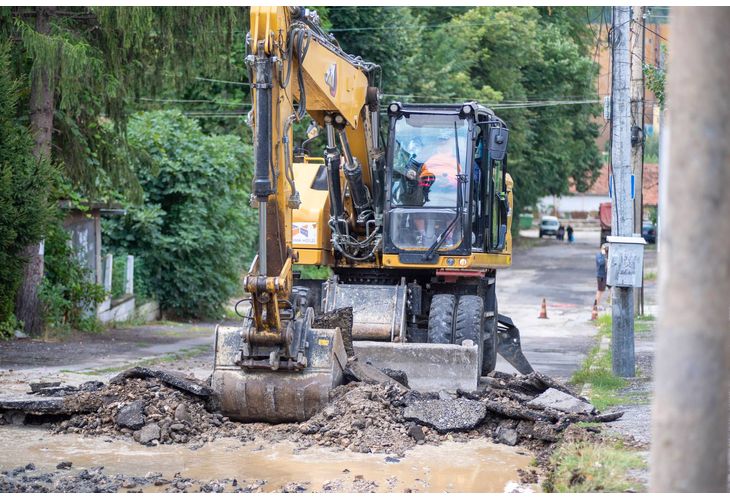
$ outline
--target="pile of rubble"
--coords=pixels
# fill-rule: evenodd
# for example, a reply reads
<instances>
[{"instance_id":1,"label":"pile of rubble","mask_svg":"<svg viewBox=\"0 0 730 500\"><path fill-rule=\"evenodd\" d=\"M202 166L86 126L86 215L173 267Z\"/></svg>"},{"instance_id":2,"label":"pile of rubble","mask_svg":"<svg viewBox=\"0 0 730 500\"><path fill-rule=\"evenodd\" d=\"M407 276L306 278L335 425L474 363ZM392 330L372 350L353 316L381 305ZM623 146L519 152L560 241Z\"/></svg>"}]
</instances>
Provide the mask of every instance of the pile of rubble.
<instances>
[{"instance_id":1,"label":"pile of rubble","mask_svg":"<svg viewBox=\"0 0 730 500\"><path fill-rule=\"evenodd\" d=\"M315 445L340 448L363 453L386 453L400 455L417 443L434 442L439 440L435 433L429 429L423 429L405 419L404 410L411 393L396 385L374 385L361 382L355 382L334 389L332 402L309 420L298 426L297 431L302 436L296 440L301 447Z\"/></svg>"},{"instance_id":2,"label":"pile of rubble","mask_svg":"<svg viewBox=\"0 0 730 500\"><path fill-rule=\"evenodd\" d=\"M10 470L0 472L0 493L46 493L51 492L74 493L111 493L123 491L134 492L207 492L262 493L266 480L240 481L234 478L206 481L183 477L179 472L169 479L163 477L161 473L148 473L143 477L120 474L105 474L103 466L86 469L76 472L69 471L71 462L62 462L57 465L57 472L39 472L33 463Z\"/></svg>"},{"instance_id":3,"label":"pile of rubble","mask_svg":"<svg viewBox=\"0 0 730 500\"><path fill-rule=\"evenodd\" d=\"M127 436L145 445L182 443L194 447L219 437L232 437L247 441L261 437L269 442L289 439L301 448L317 445L366 453L383 453L400 455L417 444L437 443L446 439L460 440L483 436L508 445L523 445L536 449L543 448L559 440L561 433L574 422L605 422L619 418L621 413L599 414L589 402L573 393L570 389L539 373L517 376L495 372L484 380L488 383L476 393L446 392L424 394L409 390L404 384L393 381L382 383L353 382L333 389L331 403L303 424L236 424L216 411L215 400L207 384L168 372L136 368L116 376L109 384L87 383L83 388L35 387L51 397L34 401L31 412L43 413L45 407L68 417L53 426L55 432ZM0 412L8 409L8 401L0 400ZM66 396L56 396L61 390Z\"/></svg>"},{"instance_id":4,"label":"pile of rubble","mask_svg":"<svg viewBox=\"0 0 730 500\"><path fill-rule=\"evenodd\" d=\"M231 426L226 417L207 411L205 403L200 398L167 386L156 379L144 379L126 378L118 383L109 385L95 391L78 393L66 398L66 405L75 415L55 426L56 432L79 433L86 435L98 435L121 434L132 436L138 443L153 445L158 444L187 443L192 440L205 442L214 437L227 426Z\"/></svg>"}]
</instances>

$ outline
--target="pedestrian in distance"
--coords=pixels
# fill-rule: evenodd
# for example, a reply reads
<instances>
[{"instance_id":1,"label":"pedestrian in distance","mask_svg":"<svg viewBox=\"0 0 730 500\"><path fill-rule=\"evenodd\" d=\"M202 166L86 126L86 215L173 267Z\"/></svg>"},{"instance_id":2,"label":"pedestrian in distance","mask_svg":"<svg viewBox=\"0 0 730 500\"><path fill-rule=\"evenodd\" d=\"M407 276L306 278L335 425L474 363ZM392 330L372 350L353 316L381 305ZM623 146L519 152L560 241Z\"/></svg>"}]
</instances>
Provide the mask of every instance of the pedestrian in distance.
<instances>
[{"instance_id":1,"label":"pedestrian in distance","mask_svg":"<svg viewBox=\"0 0 730 500\"><path fill-rule=\"evenodd\" d=\"M565 228L561 223L558 228L556 234L556 239L560 241L562 241L564 240Z\"/></svg>"},{"instance_id":2,"label":"pedestrian in distance","mask_svg":"<svg viewBox=\"0 0 730 500\"><path fill-rule=\"evenodd\" d=\"M571 225L568 225L566 230L569 244L572 244L574 241L574 230Z\"/></svg>"},{"instance_id":3,"label":"pedestrian in distance","mask_svg":"<svg viewBox=\"0 0 730 500\"><path fill-rule=\"evenodd\" d=\"M596 264L597 290L594 301L594 306L598 308L603 293L606 289L607 266L608 244L604 243L601 247L595 258Z\"/></svg>"}]
</instances>

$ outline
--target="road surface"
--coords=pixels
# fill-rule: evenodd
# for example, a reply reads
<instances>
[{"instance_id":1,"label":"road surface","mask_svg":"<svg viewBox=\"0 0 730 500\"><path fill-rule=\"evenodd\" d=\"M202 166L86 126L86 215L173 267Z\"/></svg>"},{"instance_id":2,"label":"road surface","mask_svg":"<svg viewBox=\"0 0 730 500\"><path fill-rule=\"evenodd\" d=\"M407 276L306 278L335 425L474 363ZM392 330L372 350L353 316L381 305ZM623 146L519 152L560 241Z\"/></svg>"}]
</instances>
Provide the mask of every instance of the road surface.
<instances>
[{"instance_id":1,"label":"road surface","mask_svg":"<svg viewBox=\"0 0 730 500\"><path fill-rule=\"evenodd\" d=\"M551 376L565 380L579 367L592 346L596 330L590 321L592 306L596 289L595 266L595 257L599 244L599 232L576 232L576 242L572 244L552 238L537 239L537 231L525 231L523 244L514 250L513 265L510 269L499 271L497 278L497 295L499 312L511 317L520 330L523 352L535 369ZM514 369L500 357L497 364L497 370L513 373ZM546 301L548 319L539 319L540 308L543 297Z\"/></svg>"}]
</instances>

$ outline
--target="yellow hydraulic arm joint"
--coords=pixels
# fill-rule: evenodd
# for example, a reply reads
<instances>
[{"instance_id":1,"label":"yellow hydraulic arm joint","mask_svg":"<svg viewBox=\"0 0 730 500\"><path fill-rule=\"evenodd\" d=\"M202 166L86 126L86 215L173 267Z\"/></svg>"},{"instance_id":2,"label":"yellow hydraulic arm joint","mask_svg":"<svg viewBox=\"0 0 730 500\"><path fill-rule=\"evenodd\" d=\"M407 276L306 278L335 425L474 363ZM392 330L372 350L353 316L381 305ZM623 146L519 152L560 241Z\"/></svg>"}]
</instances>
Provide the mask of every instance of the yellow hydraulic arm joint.
<instances>
[{"instance_id":1,"label":"yellow hydraulic arm joint","mask_svg":"<svg viewBox=\"0 0 730 500\"><path fill-rule=\"evenodd\" d=\"M287 303L291 288L292 260L290 256L286 261L281 273L278 277L272 277L250 274L244 279L244 290L252 295L252 306L253 316L256 328L244 333L246 342L256 345L274 346L281 345L288 345L288 340L284 334L285 330L282 326L279 303Z\"/></svg>"}]
</instances>

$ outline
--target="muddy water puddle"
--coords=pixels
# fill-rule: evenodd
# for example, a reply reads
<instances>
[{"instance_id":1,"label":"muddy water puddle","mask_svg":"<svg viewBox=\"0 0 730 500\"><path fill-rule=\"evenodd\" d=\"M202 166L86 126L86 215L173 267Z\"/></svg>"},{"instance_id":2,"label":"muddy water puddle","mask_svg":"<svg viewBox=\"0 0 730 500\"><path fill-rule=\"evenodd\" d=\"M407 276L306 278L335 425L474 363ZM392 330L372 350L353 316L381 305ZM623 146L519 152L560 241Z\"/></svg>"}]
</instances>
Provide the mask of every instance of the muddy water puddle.
<instances>
[{"instance_id":1,"label":"muddy water puddle","mask_svg":"<svg viewBox=\"0 0 730 500\"><path fill-rule=\"evenodd\" d=\"M269 444L261 440L251 443L242 443L233 439L219 439L196 450L177 445L146 447L132 441L115 440L110 442L101 438L85 438L73 435L53 435L43 428L4 426L0 428L0 469L5 470L33 462L39 470L53 470L60 461L71 461L75 471L103 465L105 473L143 476L149 472L161 473L169 480L179 471L183 477L207 481L217 479L236 478L239 483L266 480L263 491L277 491L290 482L301 484L309 491L360 491L401 492L409 490L424 492L502 492L508 482L518 480L517 469L528 467L532 457L513 448L492 443L484 438L462 443L447 441L440 446L424 445L414 448L401 458L378 454L364 454L318 448L297 449L295 444L288 442Z\"/></svg>"}]
</instances>

